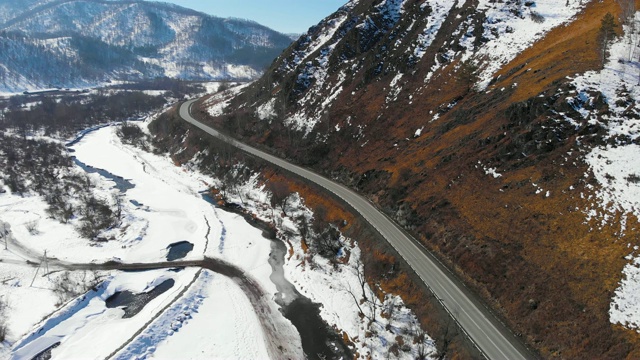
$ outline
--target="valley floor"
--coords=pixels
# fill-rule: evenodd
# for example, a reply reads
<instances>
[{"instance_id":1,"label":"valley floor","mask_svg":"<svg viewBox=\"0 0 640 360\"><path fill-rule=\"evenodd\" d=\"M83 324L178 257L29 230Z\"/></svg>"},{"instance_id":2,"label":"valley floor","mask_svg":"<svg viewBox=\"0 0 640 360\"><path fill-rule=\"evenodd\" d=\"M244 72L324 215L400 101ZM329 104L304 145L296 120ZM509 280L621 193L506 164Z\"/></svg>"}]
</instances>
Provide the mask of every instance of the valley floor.
<instances>
[{"instance_id":1,"label":"valley floor","mask_svg":"<svg viewBox=\"0 0 640 360\"><path fill-rule=\"evenodd\" d=\"M314 216L296 195L290 202L289 217L277 215L267 206L269 195L254 177L243 186L245 207L264 221L275 223L281 234L287 233L288 249L282 250L241 216L215 207L203 198L203 194L216 180L199 174L188 166L178 167L166 156L155 155L121 143L114 127L105 127L89 134L72 146L72 155L88 169L95 195L113 204L119 202L122 212L119 225L100 234L101 242L85 240L76 233L77 218L64 225L48 217L45 202L36 195L0 193L0 217L7 230L7 249L0 249L0 297L6 304L7 339L0 346L0 358L29 359L44 352L56 359L85 358L173 358L190 359L215 358L253 359L258 358L305 358L298 329L281 312L282 307L303 296L321 305L320 314L329 326L343 331L352 349L362 356L413 358L417 352L435 354L434 342L422 333L415 317L396 296L388 295L382 302L362 307L365 314L361 317L351 289L358 289L359 251L356 244L345 239L345 247L351 255L347 263L336 265L318 256L311 259L306 255L292 220L293 216ZM239 281L208 270L191 267L148 271L65 271L65 265L109 262L126 264L166 262L175 243L190 244L193 248L178 256L177 261L201 260L205 257L221 260L239 269L244 280ZM406 344L401 351L389 352L396 341ZM104 174L123 178L116 182L105 178ZM254 291L242 285L242 281L253 283ZM370 287L364 286L368 297L375 297ZM415 334L422 334L419 342L414 342ZM43 262L38 269L32 264ZM84 172L79 166L73 171Z\"/></svg>"},{"instance_id":2,"label":"valley floor","mask_svg":"<svg viewBox=\"0 0 640 360\"><path fill-rule=\"evenodd\" d=\"M58 269L57 262L78 263L116 261L126 263L166 261L170 244L183 241L193 244L193 249L184 259L201 259L204 255L224 259L246 271L248 277L254 278L269 294L276 294L276 288L269 278L272 270L267 261L271 248L270 241L264 238L259 230L249 225L241 216L219 210L203 200L199 192L206 189L206 180L182 171L165 158L121 146L113 128L105 128L87 136L73 147L77 158L86 164L125 178L135 186L122 194L124 214L121 226L103 235L114 240L102 243L93 243L79 237L72 226L64 225L46 217L44 202L35 196L22 197L4 194L0 198L0 212L3 220L10 225L12 240L7 249L0 251L2 274L0 293L8 304L8 339L13 359L30 358L54 344L60 344L51 352L54 358L104 357L127 358L153 356L161 358L173 358L177 351L181 358L201 358L211 356L242 358L266 358L269 354L259 320L243 291L230 279L206 270L200 271L196 269L99 273L104 281L99 287L57 309L56 286L60 271L43 278L42 268L31 286L36 270L24 261L39 262L46 249L51 270ZM114 294L125 291L134 293L149 292L165 280L173 280L173 287L148 302L139 313L128 319L123 318L123 308L107 308L107 300ZM274 320L283 344L289 346L291 356L302 356L299 336L293 326L281 315L273 299L268 299L274 310L269 313L279 318ZM112 182L91 173L98 194L108 199L120 193ZM31 235L23 224L38 220L39 235ZM85 271L70 274L75 279L85 276ZM165 309L160 316L156 315L160 309Z\"/></svg>"}]
</instances>

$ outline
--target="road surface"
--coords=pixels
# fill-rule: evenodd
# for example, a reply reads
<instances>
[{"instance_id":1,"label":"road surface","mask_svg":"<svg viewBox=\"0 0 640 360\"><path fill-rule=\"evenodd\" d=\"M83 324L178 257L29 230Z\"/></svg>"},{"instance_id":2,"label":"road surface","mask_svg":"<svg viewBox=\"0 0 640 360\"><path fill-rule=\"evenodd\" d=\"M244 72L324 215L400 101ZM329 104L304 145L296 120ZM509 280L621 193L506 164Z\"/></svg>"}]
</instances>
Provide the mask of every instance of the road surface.
<instances>
[{"instance_id":1,"label":"road surface","mask_svg":"<svg viewBox=\"0 0 640 360\"><path fill-rule=\"evenodd\" d=\"M183 102L179 110L180 117L184 120L211 135L226 142L243 151L260 158L306 179L333 193L351 206L389 242L430 289L436 297L483 354L490 359L504 359L513 360L534 358L533 356L515 335L506 328L481 302L478 297L464 290L464 285L430 253L407 235L392 221L366 199L348 188L313 172L235 140L200 122L191 116L191 107L198 99Z\"/></svg>"}]
</instances>

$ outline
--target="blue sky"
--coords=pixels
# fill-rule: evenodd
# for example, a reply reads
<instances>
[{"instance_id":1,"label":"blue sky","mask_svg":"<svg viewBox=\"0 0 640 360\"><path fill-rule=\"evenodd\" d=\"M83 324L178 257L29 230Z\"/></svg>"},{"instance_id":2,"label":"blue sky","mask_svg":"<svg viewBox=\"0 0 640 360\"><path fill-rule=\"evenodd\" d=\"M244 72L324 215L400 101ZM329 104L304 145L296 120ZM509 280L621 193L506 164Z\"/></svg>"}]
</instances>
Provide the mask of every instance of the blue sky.
<instances>
[{"instance_id":1,"label":"blue sky","mask_svg":"<svg viewBox=\"0 0 640 360\"><path fill-rule=\"evenodd\" d=\"M158 0L175 4L220 17L233 17L249 19L284 33L304 33L309 27L318 23L321 19L334 12L349 0Z\"/></svg>"}]
</instances>

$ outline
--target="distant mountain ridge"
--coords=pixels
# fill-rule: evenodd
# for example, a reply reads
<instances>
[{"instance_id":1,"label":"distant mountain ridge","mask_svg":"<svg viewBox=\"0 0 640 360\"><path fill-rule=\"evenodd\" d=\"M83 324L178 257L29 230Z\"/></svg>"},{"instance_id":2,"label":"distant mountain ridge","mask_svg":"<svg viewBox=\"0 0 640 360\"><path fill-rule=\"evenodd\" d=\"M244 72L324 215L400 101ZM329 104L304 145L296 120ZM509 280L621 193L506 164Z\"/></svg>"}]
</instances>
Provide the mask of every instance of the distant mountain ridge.
<instances>
[{"instance_id":1,"label":"distant mountain ridge","mask_svg":"<svg viewBox=\"0 0 640 360\"><path fill-rule=\"evenodd\" d=\"M116 1L98 0L31 0L25 1L1 0L0 8L0 91L19 91L32 88L55 86L68 87L93 85L112 81L133 80L164 76L193 80L246 80L254 78L284 49L292 42L290 37L248 20L219 18L171 4L131 0Z\"/></svg>"}]
</instances>

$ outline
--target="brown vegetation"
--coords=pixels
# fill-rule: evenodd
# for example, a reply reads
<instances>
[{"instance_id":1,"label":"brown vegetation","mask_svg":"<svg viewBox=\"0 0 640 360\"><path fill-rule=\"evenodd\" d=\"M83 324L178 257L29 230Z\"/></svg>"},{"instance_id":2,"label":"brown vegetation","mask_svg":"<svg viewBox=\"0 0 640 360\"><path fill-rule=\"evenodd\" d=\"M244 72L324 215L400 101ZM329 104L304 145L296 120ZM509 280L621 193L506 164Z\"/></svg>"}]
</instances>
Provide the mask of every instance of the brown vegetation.
<instances>
[{"instance_id":1,"label":"brown vegetation","mask_svg":"<svg viewBox=\"0 0 640 360\"><path fill-rule=\"evenodd\" d=\"M403 86L407 89L420 89L411 98L401 95L396 102L386 103L387 86L394 74L382 76L375 82L358 72L344 87L343 94L356 94L341 97L332 105L329 121L322 129L330 134L321 156L311 163L306 153L317 150L303 141L297 143L276 123L263 132L266 122L256 122L244 108L244 140L256 142L337 178L368 196L431 249L477 292L545 358L640 358L640 334L610 324L608 310L629 252L628 244L640 246L637 227L622 236L615 225L600 227L595 223L585 224L585 210L597 205L585 199L591 192L586 185L596 185L592 177L584 178L589 169L581 160L576 139L587 145L598 144L600 129L585 123L579 129L563 126L553 112L572 112L566 101L572 96L566 77L602 67L597 39L602 17L607 13L617 14L619 9L613 0L591 2L575 22L554 30L503 68L489 92L474 92L459 70L457 61L451 62L435 74L426 87L423 80L431 67L421 64ZM427 293L414 291L415 282L400 272L378 281L391 291L405 295L426 325L433 308L426 304ZM371 254L371 272L381 276L397 263L390 250L381 248L375 236L367 237L364 229L354 226L346 230ZM311 189L295 188L306 196L308 205L323 204L331 215L335 210ZM366 142L356 139L345 124L348 117L354 126L366 126ZM485 173L483 167L494 168L503 176L496 178ZM456 23L445 24L444 34L452 34ZM606 112L606 103L595 103L594 111ZM337 124L346 129L338 134L330 129ZM421 128L422 136L413 139L414 130ZM211 121L224 127L223 117ZM346 218L344 214L334 214L335 219Z\"/></svg>"},{"instance_id":2,"label":"brown vegetation","mask_svg":"<svg viewBox=\"0 0 640 360\"><path fill-rule=\"evenodd\" d=\"M394 250L375 233L370 227L363 225L364 221L347 209L339 202L313 186L271 170L265 170L264 177L270 179L287 182L292 190L299 193L304 200L306 205L312 209L325 208L328 221L337 224L346 224L339 229L346 235L357 241L363 255L362 259L368 284L377 284L384 293L399 295L407 306L416 314L427 334L436 340L438 347L446 337L448 348L438 348L452 359L478 358L479 354L462 334L454 331L447 334L447 329L456 325L448 323L449 317L434 297L418 278L413 275L411 270L398 260ZM384 294L379 294L382 299Z\"/></svg>"},{"instance_id":3,"label":"brown vegetation","mask_svg":"<svg viewBox=\"0 0 640 360\"><path fill-rule=\"evenodd\" d=\"M501 77L501 81L493 87L498 89L504 86L509 86L516 82L525 86L518 86L509 102L516 102L523 101L543 92L553 86L553 84L569 76L573 76L602 66L598 41L598 34L602 18L608 13L619 14L621 8L612 0L606 1L592 1L579 16L580 20L554 29L543 39L534 46L525 50L515 59L495 75Z\"/></svg>"},{"instance_id":4,"label":"brown vegetation","mask_svg":"<svg viewBox=\"0 0 640 360\"><path fill-rule=\"evenodd\" d=\"M415 312L426 332L437 341L440 353L453 359L480 358L473 345L456 330L447 314L430 292L412 273L404 264L398 261L394 250L385 242L380 239L378 234L369 227L363 225L364 221L334 198L317 188L268 165L261 164L255 169L261 169L262 177L265 181L292 192L299 193L306 205L314 211L316 217L321 217L323 221L335 225L347 236L357 241L362 251L366 278L368 283L378 285L383 292L400 295L407 306ZM180 141L188 129L189 135L183 140L191 146L185 151L180 151L176 161L181 162L195 155L196 150L201 150L213 145L204 143L216 142L203 134L184 122L179 124L175 108L153 123L151 127L156 136L155 140L162 150L182 148ZM302 247L306 254L311 250L307 241L302 239ZM442 347L443 342L448 346ZM171 131L170 135L164 131ZM381 292L380 299L384 296Z\"/></svg>"}]
</instances>

